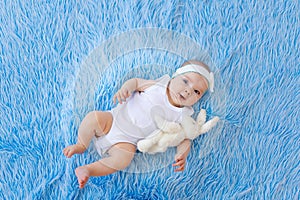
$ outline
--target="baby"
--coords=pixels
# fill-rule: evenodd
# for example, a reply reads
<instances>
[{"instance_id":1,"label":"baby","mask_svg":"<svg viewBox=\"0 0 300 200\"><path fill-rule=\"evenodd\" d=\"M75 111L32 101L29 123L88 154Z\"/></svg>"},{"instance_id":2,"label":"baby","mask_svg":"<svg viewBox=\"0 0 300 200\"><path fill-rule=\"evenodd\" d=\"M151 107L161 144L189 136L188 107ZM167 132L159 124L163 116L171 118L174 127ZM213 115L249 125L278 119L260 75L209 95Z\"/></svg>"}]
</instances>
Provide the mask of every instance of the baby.
<instances>
[{"instance_id":1,"label":"baby","mask_svg":"<svg viewBox=\"0 0 300 200\"><path fill-rule=\"evenodd\" d=\"M190 115L194 113L192 106L199 100L208 89L213 93L214 79L213 74L210 70L207 65L199 61L192 60L184 62L182 66L176 71L172 78L166 75L156 80L147 80L138 78L134 78L126 81L113 97L114 103L119 102L117 106L108 112L94 111L88 113L82 121L78 130L78 139L76 144L66 147L63 151L64 155L68 158L75 154L83 153L88 147L92 139L94 139L95 146L102 159L93 163L76 168L75 173L77 177L80 188L83 188L90 176L104 176L126 168L131 163L136 151L136 146L138 141L145 138L157 128L153 119L153 116L158 114L168 121L181 122L183 114ZM184 140L177 148L174 166L176 171L183 171L185 167L187 157L189 153L191 144L190 140Z\"/></svg>"}]
</instances>

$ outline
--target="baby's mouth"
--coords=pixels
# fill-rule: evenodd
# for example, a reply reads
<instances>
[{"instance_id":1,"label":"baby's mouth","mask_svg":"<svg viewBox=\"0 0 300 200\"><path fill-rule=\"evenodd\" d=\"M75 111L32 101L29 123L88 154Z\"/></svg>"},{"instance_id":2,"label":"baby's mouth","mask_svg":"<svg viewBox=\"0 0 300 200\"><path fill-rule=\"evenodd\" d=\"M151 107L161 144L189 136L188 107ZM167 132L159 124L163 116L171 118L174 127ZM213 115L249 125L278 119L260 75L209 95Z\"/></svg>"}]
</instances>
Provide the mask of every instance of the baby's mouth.
<instances>
[{"instance_id":1,"label":"baby's mouth","mask_svg":"<svg viewBox=\"0 0 300 200\"><path fill-rule=\"evenodd\" d=\"M186 99L183 95L179 94L179 96L181 100L185 100Z\"/></svg>"}]
</instances>

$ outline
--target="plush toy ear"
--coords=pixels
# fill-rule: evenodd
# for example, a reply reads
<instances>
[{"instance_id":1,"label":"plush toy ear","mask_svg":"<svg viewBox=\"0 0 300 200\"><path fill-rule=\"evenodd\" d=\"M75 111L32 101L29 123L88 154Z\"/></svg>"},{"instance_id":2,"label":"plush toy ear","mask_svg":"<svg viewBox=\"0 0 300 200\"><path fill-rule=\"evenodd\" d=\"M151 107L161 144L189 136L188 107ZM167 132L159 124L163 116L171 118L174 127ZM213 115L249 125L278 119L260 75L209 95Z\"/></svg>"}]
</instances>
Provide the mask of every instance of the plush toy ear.
<instances>
[{"instance_id":1,"label":"plush toy ear","mask_svg":"<svg viewBox=\"0 0 300 200\"><path fill-rule=\"evenodd\" d=\"M183 127L184 134L187 139L193 139L197 136L198 132L198 127L196 122L191 116L185 115L184 114L183 119L181 123L182 129Z\"/></svg>"},{"instance_id":2,"label":"plush toy ear","mask_svg":"<svg viewBox=\"0 0 300 200\"><path fill-rule=\"evenodd\" d=\"M201 109L197 117L197 121L198 127L200 127L205 123L206 119L206 110L205 109Z\"/></svg>"},{"instance_id":3,"label":"plush toy ear","mask_svg":"<svg viewBox=\"0 0 300 200\"><path fill-rule=\"evenodd\" d=\"M208 132L208 131L216 125L219 120L219 117L215 116L217 117L215 117L208 121L200 127L199 132L200 134Z\"/></svg>"}]
</instances>

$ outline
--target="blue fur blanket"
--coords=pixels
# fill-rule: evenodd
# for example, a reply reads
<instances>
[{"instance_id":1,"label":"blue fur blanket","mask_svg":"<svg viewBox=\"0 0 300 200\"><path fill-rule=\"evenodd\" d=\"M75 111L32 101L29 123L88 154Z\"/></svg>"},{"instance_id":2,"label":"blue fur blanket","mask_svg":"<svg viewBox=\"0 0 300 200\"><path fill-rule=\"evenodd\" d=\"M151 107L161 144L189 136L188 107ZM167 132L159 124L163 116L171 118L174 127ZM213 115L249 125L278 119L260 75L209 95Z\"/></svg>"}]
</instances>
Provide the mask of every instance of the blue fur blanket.
<instances>
[{"instance_id":1,"label":"blue fur blanket","mask_svg":"<svg viewBox=\"0 0 300 200\"><path fill-rule=\"evenodd\" d=\"M275 199L300 199L300 143L299 124L300 80L299 39L300 32L299 1L228 1L224 0L216 1L98 1L94 0L84 1L24 1L0 1L0 136L0 199ZM67 159L61 154L64 147L75 142L80 121L90 111L97 109L106 110L113 107L112 96L126 79L136 76L153 79L173 72L186 59L199 59L208 63L215 73L216 82L215 91L212 95L206 95L195 107L196 113L202 108L206 108L209 118L216 115L221 119L220 123L206 134L194 140L185 172L175 173L172 165L175 149L170 149L164 153L153 156L138 152L131 165L123 171L104 177L92 177L84 189L79 189L74 171L75 167L99 160L98 156L92 144L84 154Z\"/></svg>"}]
</instances>

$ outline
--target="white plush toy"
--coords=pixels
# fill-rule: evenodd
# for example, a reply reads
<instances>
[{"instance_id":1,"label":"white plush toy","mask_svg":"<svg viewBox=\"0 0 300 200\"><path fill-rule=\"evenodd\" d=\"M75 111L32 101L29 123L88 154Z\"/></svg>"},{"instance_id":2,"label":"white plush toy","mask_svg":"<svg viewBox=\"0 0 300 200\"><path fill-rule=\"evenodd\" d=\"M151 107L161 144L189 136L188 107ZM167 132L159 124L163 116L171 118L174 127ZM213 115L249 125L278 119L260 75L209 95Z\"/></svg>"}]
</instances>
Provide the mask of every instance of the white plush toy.
<instances>
[{"instance_id":1,"label":"white plush toy","mask_svg":"<svg viewBox=\"0 0 300 200\"><path fill-rule=\"evenodd\" d=\"M173 147L177 146L185 139L189 139L193 140L200 135L205 133L215 126L219 119L219 117L215 117L210 120L206 122L206 111L202 108L197 117L196 122L191 116L183 116L182 123L178 123L166 121L160 116L155 116L154 119L159 130L154 131L150 136L138 142L137 145L138 150L142 152L147 152L153 154L158 152L162 152L166 151L168 147Z\"/></svg>"}]
</instances>

